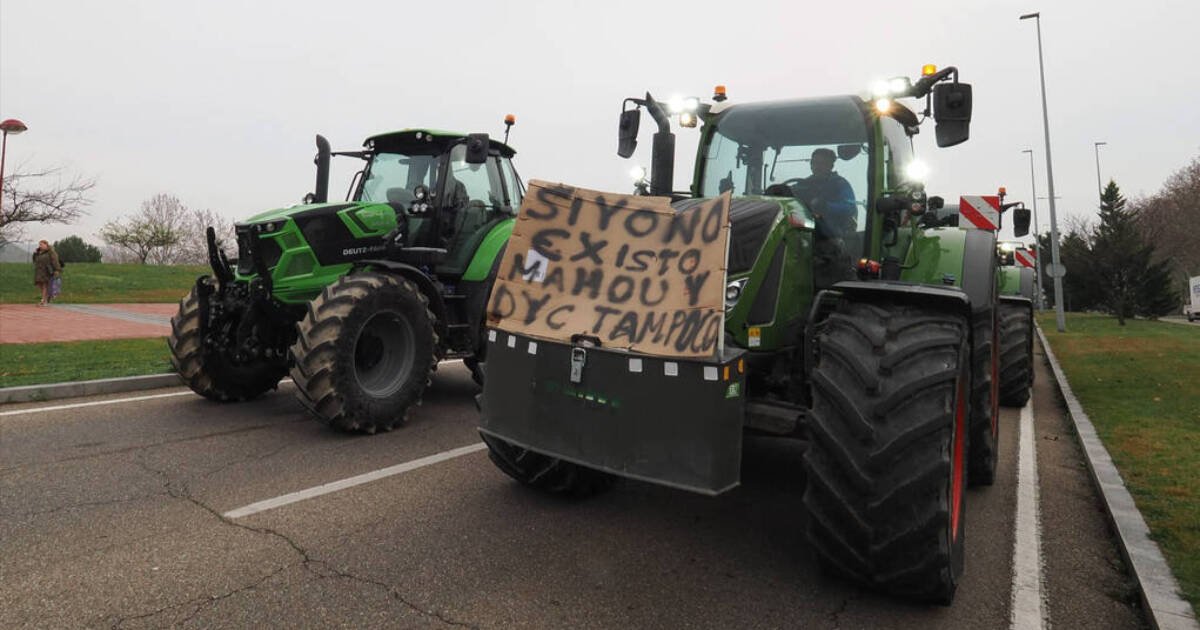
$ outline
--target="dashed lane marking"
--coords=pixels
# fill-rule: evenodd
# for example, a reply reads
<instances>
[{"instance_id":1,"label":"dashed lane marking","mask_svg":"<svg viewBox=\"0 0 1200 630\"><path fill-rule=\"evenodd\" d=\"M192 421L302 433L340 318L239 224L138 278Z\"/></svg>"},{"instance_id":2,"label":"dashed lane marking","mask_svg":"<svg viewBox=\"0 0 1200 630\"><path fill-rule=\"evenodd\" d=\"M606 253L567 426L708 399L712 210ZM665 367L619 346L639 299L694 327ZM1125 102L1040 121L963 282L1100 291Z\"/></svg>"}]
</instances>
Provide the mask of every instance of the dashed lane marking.
<instances>
[{"instance_id":1,"label":"dashed lane marking","mask_svg":"<svg viewBox=\"0 0 1200 630\"><path fill-rule=\"evenodd\" d=\"M487 447L482 442L457 448L385 468L257 502L227 512L222 515L228 519L237 519L320 496L336 492L388 477L411 471L483 450Z\"/></svg>"},{"instance_id":2,"label":"dashed lane marking","mask_svg":"<svg viewBox=\"0 0 1200 630\"><path fill-rule=\"evenodd\" d=\"M1043 589L1039 497L1035 433L1031 399L1020 411L1017 492L1017 504L1015 530L1012 584L1012 603L1009 628L1023 630L1044 628L1046 614Z\"/></svg>"}]
</instances>

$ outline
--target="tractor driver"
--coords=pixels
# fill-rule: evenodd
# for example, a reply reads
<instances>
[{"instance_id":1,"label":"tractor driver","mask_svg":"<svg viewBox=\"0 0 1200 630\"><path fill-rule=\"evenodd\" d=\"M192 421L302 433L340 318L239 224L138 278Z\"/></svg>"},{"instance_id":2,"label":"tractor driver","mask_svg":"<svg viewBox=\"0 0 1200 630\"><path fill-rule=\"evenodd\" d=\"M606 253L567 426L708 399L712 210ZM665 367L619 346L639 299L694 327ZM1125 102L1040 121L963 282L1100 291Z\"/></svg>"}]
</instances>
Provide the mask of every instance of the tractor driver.
<instances>
[{"instance_id":1,"label":"tractor driver","mask_svg":"<svg viewBox=\"0 0 1200 630\"><path fill-rule=\"evenodd\" d=\"M816 220L814 246L814 280L817 286L822 288L852 276L851 262L845 251L844 239L856 230L857 206L853 189L849 182L833 170L837 157L834 151L828 148L817 148L812 152L810 162L811 176L801 180L793 187L794 195L808 206Z\"/></svg>"},{"instance_id":2,"label":"tractor driver","mask_svg":"<svg viewBox=\"0 0 1200 630\"><path fill-rule=\"evenodd\" d=\"M854 229L857 209L853 188L847 180L833 170L837 158L833 150L826 148L818 148L813 151L810 160L811 176L799 181L794 188L795 196L806 204L813 213L817 223L816 228L818 237L829 239L841 238Z\"/></svg>"}]
</instances>

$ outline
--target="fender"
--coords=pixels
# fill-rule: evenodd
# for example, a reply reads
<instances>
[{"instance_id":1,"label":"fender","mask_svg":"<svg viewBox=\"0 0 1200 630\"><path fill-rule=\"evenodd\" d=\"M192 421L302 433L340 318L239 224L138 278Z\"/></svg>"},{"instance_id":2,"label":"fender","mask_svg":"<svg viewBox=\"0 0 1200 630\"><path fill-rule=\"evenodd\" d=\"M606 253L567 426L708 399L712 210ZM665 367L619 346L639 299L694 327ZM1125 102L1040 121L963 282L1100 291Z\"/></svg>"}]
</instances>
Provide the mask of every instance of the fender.
<instances>
[{"instance_id":1,"label":"fender","mask_svg":"<svg viewBox=\"0 0 1200 630\"><path fill-rule=\"evenodd\" d=\"M1030 299L1031 301L1035 298L1036 288L1036 274L1035 270L1028 268L1022 268L1020 276L1020 295Z\"/></svg>"},{"instance_id":2,"label":"fender","mask_svg":"<svg viewBox=\"0 0 1200 630\"><path fill-rule=\"evenodd\" d=\"M1004 295L999 298L1000 303L1023 306L1027 308L1032 312L1033 307L1033 303L1031 299L1023 296L1009 295Z\"/></svg>"},{"instance_id":3,"label":"fender","mask_svg":"<svg viewBox=\"0 0 1200 630\"><path fill-rule=\"evenodd\" d=\"M836 300L846 297L865 302L882 301L886 300L926 305L935 304L944 309L963 315L967 321L968 343L973 343L971 326L972 302L968 294L958 287L919 284L900 281L845 281L836 283L829 289L820 291L814 299L805 328L804 368L807 381L811 382L811 375L818 349L815 342L816 325L836 309Z\"/></svg>"},{"instance_id":4,"label":"fender","mask_svg":"<svg viewBox=\"0 0 1200 630\"><path fill-rule=\"evenodd\" d=\"M991 308L995 300L997 289L996 235L991 231L953 228L936 228L927 230L915 236L910 249L907 268L902 272L901 280L933 287L952 286L960 288L968 296L971 308L976 311Z\"/></svg>"},{"instance_id":5,"label":"fender","mask_svg":"<svg viewBox=\"0 0 1200 630\"><path fill-rule=\"evenodd\" d=\"M372 259L355 261L350 271L352 273L369 269L383 269L413 282L428 300L428 307L435 317L434 327L439 336L445 339L446 335L447 310L440 291L426 273L408 264L387 260L379 260Z\"/></svg>"},{"instance_id":6,"label":"fender","mask_svg":"<svg viewBox=\"0 0 1200 630\"><path fill-rule=\"evenodd\" d=\"M515 224L515 219L507 219L494 226L480 243L463 275L462 280L476 282L486 280L500 251L507 243Z\"/></svg>"}]
</instances>

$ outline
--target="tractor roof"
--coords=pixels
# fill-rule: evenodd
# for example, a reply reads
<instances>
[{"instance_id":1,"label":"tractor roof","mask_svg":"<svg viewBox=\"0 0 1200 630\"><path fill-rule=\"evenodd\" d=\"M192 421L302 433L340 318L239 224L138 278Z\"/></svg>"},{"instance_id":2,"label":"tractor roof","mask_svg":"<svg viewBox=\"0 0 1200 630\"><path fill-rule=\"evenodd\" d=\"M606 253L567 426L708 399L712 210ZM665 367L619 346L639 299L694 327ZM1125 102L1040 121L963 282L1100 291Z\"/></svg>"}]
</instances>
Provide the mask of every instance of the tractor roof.
<instances>
[{"instance_id":1,"label":"tractor roof","mask_svg":"<svg viewBox=\"0 0 1200 630\"><path fill-rule=\"evenodd\" d=\"M866 141L869 137L868 118L876 114L864 99L856 95L841 95L743 103L725 104L713 113L719 113L717 125L726 136L753 144L756 139L762 144L785 143L813 144L846 142L857 140ZM894 102L890 116L907 126L918 124L916 116L907 107Z\"/></svg>"},{"instance_id":2,"label":"tractor roof","mask_svg":"<svg viewBox=\"0 0 1200 630\"><path fill-rule=\"evenodd\" d=\"M378 134L368 137L364 142L364 146L370 146L379 151L389 151L393 150L401 152L418 144L427 145L432 143L441 146L448 146L466 138L467 134L453 131L419 128L409 128L402 130ZM516 151L502 142L491 138L490 143L491 148L498 151L505 157L512 157Z\"/></svg>"}]
</instances>

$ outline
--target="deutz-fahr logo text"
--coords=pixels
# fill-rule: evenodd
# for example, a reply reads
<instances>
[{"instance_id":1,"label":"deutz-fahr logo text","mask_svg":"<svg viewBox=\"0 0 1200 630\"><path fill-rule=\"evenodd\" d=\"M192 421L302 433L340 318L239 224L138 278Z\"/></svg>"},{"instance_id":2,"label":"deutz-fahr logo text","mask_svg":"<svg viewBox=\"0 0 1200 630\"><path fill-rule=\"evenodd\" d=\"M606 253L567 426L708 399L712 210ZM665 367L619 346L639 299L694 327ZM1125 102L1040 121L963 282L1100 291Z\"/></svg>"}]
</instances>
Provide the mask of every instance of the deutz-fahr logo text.
<instances>
[{"instance_id":1,"label":"deutz-fahr logo text","mask_svg":"<svg viewBox=\"0 0 1200 630\"><path fill-rule=\"evenodd\" d=\"M380 244L382 245L377 245L349 248L343 249L342 254L344 256L355 256L370 253L384 251L387 246Z\"/></svg>"}]
</instances>

